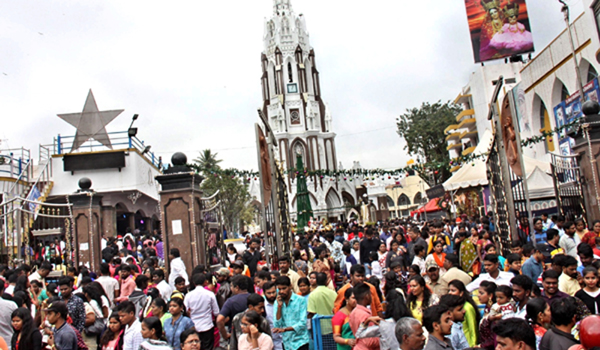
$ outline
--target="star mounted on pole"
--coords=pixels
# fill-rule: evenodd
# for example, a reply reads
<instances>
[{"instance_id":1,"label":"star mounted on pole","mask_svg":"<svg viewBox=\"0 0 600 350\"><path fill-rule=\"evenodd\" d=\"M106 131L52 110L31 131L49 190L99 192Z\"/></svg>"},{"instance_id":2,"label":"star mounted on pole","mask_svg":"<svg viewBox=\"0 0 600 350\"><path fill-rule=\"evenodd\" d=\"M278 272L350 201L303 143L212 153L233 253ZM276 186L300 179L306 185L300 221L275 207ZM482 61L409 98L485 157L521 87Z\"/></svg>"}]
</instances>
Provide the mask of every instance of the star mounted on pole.
<instances>
[{"instance_id":1,"label":"star mounted on pole","mask_svg":"<svg viewBox=\"0 0 600 350\"><path fill-rule=\"evenodd\" d=\"M59 117L75 127L77 131L72 145L71 152L75 151L84 143L90 139L94 139L106 147L112 149L111 142L105 128L108 124L125 110L119 110L99 111L91 89L90 89L82 112L78 113L62 114L58 114Z\"/></svg>"}]
</instances>

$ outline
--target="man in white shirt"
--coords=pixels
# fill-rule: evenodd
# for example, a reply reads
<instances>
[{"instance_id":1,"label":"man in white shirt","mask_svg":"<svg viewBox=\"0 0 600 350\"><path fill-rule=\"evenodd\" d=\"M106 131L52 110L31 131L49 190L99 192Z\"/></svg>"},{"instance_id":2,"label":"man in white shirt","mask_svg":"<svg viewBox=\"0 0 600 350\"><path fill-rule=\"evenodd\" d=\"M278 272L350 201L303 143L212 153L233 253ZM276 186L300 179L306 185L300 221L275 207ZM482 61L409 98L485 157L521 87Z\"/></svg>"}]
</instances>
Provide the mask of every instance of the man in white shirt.
<instances>
[{"instance_id":1,"label":"man in white shirt","mask_svg":"<svg viewBox=\"0 0 600 350\"><path fill-rule=\"evenodd\" d=\"M203 287L206 281L206 275L202 274L196 274L191 278L197 288L185 295L184 304L189 313L190 317L194 324L196 330L199 334L201 349L214 349L214 326L213 319L219 315L219 309L216 298L214 293L207 290Z\"/></svg>"},{"instance_id":2,"label":"man in white shirt","mask_svg":"<svg viewBox=\"0 0 600 350\"><path fill-rule=\"evenodd\" d=\"M42 288L46 290L46 283L45 279L49 274L52 270L52 264L46 261L44 261L37 270L37 271L31 274L28 278L30 282L36 280L42 283Z\"/></svg>"},{"instance_id":3,"label":"man in white shirt","mask_svg":"<svg viewBox=\"0 0 600 350\"><path fill-rule=\"evenodd\" d=\"M559 240L559 246L565 250L565 254L573 257L577 259L578 257L577 251L577 247L581 242L580 238L576 233L576 227L574 222L570 221L565 223L564 227L565 233Z\"/></svg>"},{"instance_id":4,"label":"man in white shirt","mask_svg":"<svg viewBox=\"0 0 600 350\"><path fill-rule=\"evenodd\" d=\"M484 267L487 273L483 273L475 280L469 284L468 284L466 288L469 292L473 292L474 290L478 289L482 281L487 281L494 282L497 286L504 285L508 286L512 286L511 280L514 276L514 274L510 272L505 272L498 269L499 265L498 256L495 254L487 254L484 259Z\"/></svg>"},{"instance_id":5,"label":"man in white shirt","mask_svg":"<svg viewBox=\"0 0 600 350\"><path fill-rule=\"evenodd\" d=\"M546 230L550 228L550 227L553 223L549 218L547 213L542 213L541 216L542 221L543 225L543 229Z\"/></svg>"},{"instance_id":6,"label":"man in white shirt","mask_svg":"<svg viewBox=\"0 0 600 350\"><path fill-rule=\"evenodd\" d=\"M16 303L12 301L0 298L0 336L4 339L11 339L13 334L12 320L11 316L12 312L18 308ZM0 295L4 294L5 285L4 281L0 281ZM10 350L10 341L7 341Z\"/></svg>"},{"instance_id":7,"label":"man in white shirt","mask_svg":"<svg viewBox=\"0 0 600 350\"><path fill-rule=\"evenodd\" d=\"M141 324L135 314L136 309L134 304L129 301L124 301L119 304L117 309L120 321L122 325L126 325L125 331L124 333L123 350L138 350L141 344L144 340L141 333Z\"/></svg>"},{"instance_id":8,"label":"man in white shirt","mask_svg":"<svg viewBox=\"0 0 600 350\"><path fill-rule=\"evenodd\" d=\"M426 273L425 259L426 253L426 248L421 245L415 245L414 248L414 258L411 265L415 265L419 266L421 275L425 275Z\"/></svg>"},{"instance_id":9,"label":"man in white shirt","mask_svg":"<svg viewBox=\"0 0 600 350\"><path fill-rule=\"evenodd\" d=\"M177 277L181 277L185 279L185 284L188 285L189 283L188 279L188 275L186 271L186 267L184 263L180 257L180 252L178 248L172 248L169 253L169 257L170 261L169 263L170 269L169 280L169 284L174 290L175 286L175 280Z\"/></svg>"},{"instance_id":10,"label":"man in white shirt","mask_svg":"<svg viewBox=\"0 0 600 350\"><path fill-rule=\"evenodd\" d=\"M110 271L108 263L101 263L100 268L101 277L97 278L96 281L101 284L109 300L111 305L114 305L114 299L119 297L119 291L120 289L118 281L110 276Z\"/></svg>"},{"instance_id":11,"label":"man in white shirt","mask_svg":"<svg viewBox=\"0 0 600 350\"><path fill-rule=\"evenodd\" d=\"M172 296L173 289L164 279L164 271L160 269L157 269L152 272L152 279L156 286L155 286L159 291L162 298L167 304Z\"/></svg>"}]
</instances>

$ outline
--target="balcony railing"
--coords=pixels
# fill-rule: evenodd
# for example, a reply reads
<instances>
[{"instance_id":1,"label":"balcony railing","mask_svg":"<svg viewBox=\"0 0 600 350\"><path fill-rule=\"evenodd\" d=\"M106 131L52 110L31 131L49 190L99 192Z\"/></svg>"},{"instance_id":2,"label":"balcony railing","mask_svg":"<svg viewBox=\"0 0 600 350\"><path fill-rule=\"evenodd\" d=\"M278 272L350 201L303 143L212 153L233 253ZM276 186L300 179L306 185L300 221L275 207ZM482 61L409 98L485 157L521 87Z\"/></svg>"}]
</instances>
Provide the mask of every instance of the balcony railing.
<instances>
[{"instance_id":1,"label":"balcony railing","mask_svg":"<svg viewBox=\"0 0 600 350\"><path fill-rule=\"evenodd\" d=\"M154 154L156 153L146 150L149 146L135 136L129 138L128 131L122 131L120 132L112 132L108 133L109 138L113 149L118 150L128 150L135 149L154 166L161 170L163 170L162 158ZM70 153L75 136L64 136L58 135L54 140L52 145L45 146L52 149L52 154L55 155ZM74 153L92 152L108 150L108 148L92 138L81 145Z\"/></svg>"}]
</instances>

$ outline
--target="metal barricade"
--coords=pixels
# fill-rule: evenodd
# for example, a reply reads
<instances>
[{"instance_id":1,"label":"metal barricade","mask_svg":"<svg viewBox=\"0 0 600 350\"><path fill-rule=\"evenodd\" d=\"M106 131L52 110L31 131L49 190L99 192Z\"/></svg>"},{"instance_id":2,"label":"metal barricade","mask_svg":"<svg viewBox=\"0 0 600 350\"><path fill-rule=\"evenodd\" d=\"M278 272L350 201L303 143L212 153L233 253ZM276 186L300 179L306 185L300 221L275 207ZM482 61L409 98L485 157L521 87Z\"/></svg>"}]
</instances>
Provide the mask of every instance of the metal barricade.
<instances>
[{"instance_id":1,"label":"metal barricade","mask_svg":"<svg viewBox=\"0 0 600 350\"><path fill-rule=\"evenodd\" d=\"M312 319L312 335L314 347L314 350L337 350L337 346L333 338L333 334L331 321L333 316L325 316L315 315Z\"/></svg>"}]
</instances>

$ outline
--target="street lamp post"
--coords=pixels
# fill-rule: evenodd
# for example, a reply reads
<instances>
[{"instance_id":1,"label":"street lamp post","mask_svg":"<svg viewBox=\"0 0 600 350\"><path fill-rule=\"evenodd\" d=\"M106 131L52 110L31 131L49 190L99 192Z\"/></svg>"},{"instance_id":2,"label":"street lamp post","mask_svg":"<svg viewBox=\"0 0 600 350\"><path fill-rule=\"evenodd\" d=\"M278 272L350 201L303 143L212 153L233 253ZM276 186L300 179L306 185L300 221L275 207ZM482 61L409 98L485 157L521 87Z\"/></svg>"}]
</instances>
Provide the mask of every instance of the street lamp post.
<instances>
[{"instance_id":1,"label":"street lamp post","mask_svg":"<svg viewBox=\"0 0 600 350\"><path fill-rule=\"evenodd\" d=\"M577 86L579 91L580 97L582 102L584 102L583 83L579 64L576 55L575 47L573 37L572 31L570 23L570 11L568 6L564 0L557 0L563 5L561 11L563 12L565 21L566 22L567 30L569 36L572 53L575 66L577 81Z\"/></svg>"}]
</instances>

